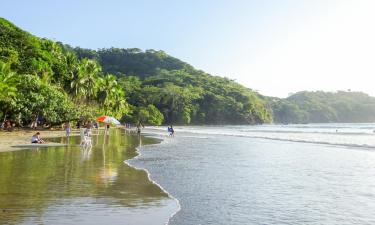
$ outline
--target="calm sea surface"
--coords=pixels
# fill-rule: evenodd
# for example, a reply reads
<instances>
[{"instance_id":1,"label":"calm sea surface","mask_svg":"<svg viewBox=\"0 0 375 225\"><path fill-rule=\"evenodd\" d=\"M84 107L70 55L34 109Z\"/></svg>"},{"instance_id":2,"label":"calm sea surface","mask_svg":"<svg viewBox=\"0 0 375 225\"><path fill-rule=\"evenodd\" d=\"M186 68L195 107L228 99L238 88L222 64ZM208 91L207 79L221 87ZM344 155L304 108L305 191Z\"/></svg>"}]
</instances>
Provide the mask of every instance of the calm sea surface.
<instances>
[{"instance_id":1,"label":"calm sea surface","mask_svg":"<svg viewBox=\"0 0 375 225\"><path fill-rule=\"evenodd\" d=\"M149 128L144 131L153 136L165 138L163 144L141 147L141 156L128 162L132 165L148 169L154 180L179 201L182 209L171 219L170 224L182 225L213 224L355 224L375 224L375 124L317 124L313 125L259 126L184 127L175 127L176 133L174 138L166 137L166 128Z\"/></svg>"}]
</instances>

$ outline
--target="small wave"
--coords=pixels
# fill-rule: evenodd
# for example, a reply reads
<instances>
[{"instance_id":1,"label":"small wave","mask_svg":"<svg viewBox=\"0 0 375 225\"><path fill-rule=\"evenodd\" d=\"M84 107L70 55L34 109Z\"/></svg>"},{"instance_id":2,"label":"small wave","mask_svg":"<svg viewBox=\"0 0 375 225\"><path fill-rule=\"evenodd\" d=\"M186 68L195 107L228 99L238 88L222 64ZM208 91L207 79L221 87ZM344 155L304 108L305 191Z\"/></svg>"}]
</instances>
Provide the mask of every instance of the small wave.
<instances>
[{"instance_id":1,"label":"small wave","mask_svg":"<svg viewBox=\"0 0 375 225\"><path fill-rule=\"evenodd\" d=\"M297 142L302 143L319 144L337 146L351 147L358 148L366 148L370 149L375 148L375 145L362 144L358 144L340 143L331 142L321 141L311 141L307 140L289 139L278 138L264 137L258 137L255 136L250 138L256 138L272 140L281 141Z\"/></svg>"},{"instance_id":2,"label":"small wave","mask_svg":"<svg viewBox=\"0 0 375 225\"><path fill-rule=\"evenodd\" d=\"M203 127L184 127L184 129L176 128L176 136L182 137L203 138L203 139L219 135L228 136L254 138L282 141L306 143L317 144L331 145L347 147L364 148L375 148L375 134L350 132L344 133L339 132L335 133L329 132L312 132L306 131L300 132L296 132L285 130L270 131L256 130L247 131L225 127L217 128L209 127L211 128ZM187 135L189 134L195 134L193 135Z\"/></svg>"},{"instance_id":3,"label":"small wave","mask_svg":"<svg viewBox=\"0 0 375 225\"><path fill-rule=\"evenodd\" d=\"M333 131L323 131L303 130L257 130L243 129L245 130L240 130L238 131L249 133L257 132L266 133L303 133L322 134L326 134L345 135L375 135L374 131L370 130L360 131L347 131L343 130Z\"/></svg>"},{"instance_id":4,"label":"small wave","mask_svg":"<svg viewBox=\"0 0 375 225\"><path fill-rule=\"evenodd\" d=\"M136 149L137 155L134 157L130 159L124 161L125 164L136 169L145 171L147 174L148 178L154 185L158 186L161 190L167 194L169 198L173 199L176 203L177 207L177 210L170 215L168 219L169 220L164 223L167 225L169 224L171 219L180 211L181 211L181 205L178 199L176 198L165 189L158 183L153 179L152 180L151 174L147 169L139 167L134 166L131 162L136 160L142 156L139 147L136 147ZM166 141L166 139L160 138L162 139L156 138L155 137L155 136L152 137L160 141L160 143L153 144L149 144L146 146L159 145L164 144Z\"/></svg>"}]
</instances>

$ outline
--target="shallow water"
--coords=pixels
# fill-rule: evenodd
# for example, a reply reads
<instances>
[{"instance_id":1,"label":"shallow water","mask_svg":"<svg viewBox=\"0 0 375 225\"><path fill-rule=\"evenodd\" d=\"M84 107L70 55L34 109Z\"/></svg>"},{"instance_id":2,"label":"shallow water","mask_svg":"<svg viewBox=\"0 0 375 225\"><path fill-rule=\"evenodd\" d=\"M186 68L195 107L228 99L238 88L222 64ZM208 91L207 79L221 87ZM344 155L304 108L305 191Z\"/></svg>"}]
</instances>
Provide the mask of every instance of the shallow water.
<instances>
[{"instance_id":1,"label":"shallow water","mask_svg":"<svg viewBox=\"0 0 375 225\"><path fill-rule=\"evenodd\" d=\"M157 142L149 138L140 138L136 136L126 135L120 130L112 130L110 135L99 135L93 137L93 149L83 149L78 146L79 142L78 137L71 137L69 141L70 147L55 147L24 150L0 153L0 224L149 224L165 224L171 214L176 211L177 207L175 200L170 198L163 190L148 179L148 175L145 171L132 168L123 161L136 156L135 147ZM68 141L64 138L56 138L52 140L63 143Z\"/></svg>"},{"instance_id":2,"label":"shallow water","mask_svg":"<svg viewBox=\"0 0 375 225\"><path fill-rule=\"evenodd\" d=\"M305 128L294 128L280 126L260 128L251 126L219 127L176 127L176 133L174 138L165 137L166 129L152 129L147 131L152 135L164 136L165 140L163 144L143 147L141 157L130 161L131 164L148 169L153 179L180 201L181 209L171 220L170 224L182 225L211 224L233 225L252 224L375 224L375 148L361 147L367 139L358 139L357 147L350 147L339 142L340 135L334 136L337 129L325 125L320 128L315 125ZM317 133L319 139L326 132L333 134L332 145L313 143L302 143L295 140L283 141L251 137L242 134L256 132L266 135L284 135L290 132L303 135ZM350 139L351 134L361 125L336 125L343 132L344 126L348 126L345 138ZM371 135L375 140L375 135L366 130L358 136ZM242 135L228 135L228 133L234 134L241 129ZM374 125L365 126L372 130Z\"/></svg>"}]
</instances>

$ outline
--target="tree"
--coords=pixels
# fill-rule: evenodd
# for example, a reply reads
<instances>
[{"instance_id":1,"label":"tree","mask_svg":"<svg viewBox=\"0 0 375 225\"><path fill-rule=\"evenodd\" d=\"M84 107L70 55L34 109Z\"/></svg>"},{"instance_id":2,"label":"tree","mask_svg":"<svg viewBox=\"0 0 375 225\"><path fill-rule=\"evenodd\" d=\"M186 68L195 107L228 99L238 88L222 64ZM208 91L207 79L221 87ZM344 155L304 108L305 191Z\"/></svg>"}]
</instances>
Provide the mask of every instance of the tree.
<instances>
[{"instance_id":1,"label":"tree","mask_svg":"<svg viewBox=\"0 0 375 225\"><path fill-rule=\"evenodd\" d=\"M140 107L139 109L138 116L138 120L143 123L146 123L152 125L160 125L163 123L164 117L162 113L153 105L149 105L146 107Z\"/></svg>"},{"instance_id":2,"label":"tree","mask_svg":"<svg viewBox=\"0 0 375 225\"><path fill-rule=\"evenodd\" d=\"M36 116L41 116L48 122L52 124L59 124L65 121L75 119L78 117L77 112L77 107L70 101L68 96L60 91L60 88L54 85L47 85L41 82L41 81L37 76L29 75L24 75L17 85L20 91L18 93L16 103L11 112L16 115L20 115L21 119L26 122L30 121Z\"/></svg>"},{"instance_id":3,"label":"tree","mask_svg":"<svg viewBox=\"0 0 375 225\"><path fill-rule=\"evenodd\" d=\"M87 102L95 97L98 89L98 75L101 70L100 65L95 61L87 59L83 59L80 64L76 65L78 67L71 71L72 76L71 81L71 91L75 98L79 101L83 100Z\"/></svg>"},{"instance_id":4,"label":"tree","mask_svg":"<svg viewBox=\"0 0 375 225\"><path fill-rule=\"evenodd\" d=\"M106 114L110 114L110 113L114 114L118 116L122 116L122 114L129 112L129 108L125 98L125 94L122 88L117 82L117 81L116 77L110 74L108 74L102 78L99 79L100 88L99 89L98 96L98 101L102 108L103 113Z\"/></svg>"},{"instance_id":5,"label":"tree","mask_svg":"<svg viewBox=\"0 0 375 225\"><path fill-rule=\"evenodd\" d=\"M17 74L10 69L10 65L1 61L0 62L0 100L3 101L11 101L16 95L17 88L16 87L16 82L18 78Z\"/></svg>"},{"instance_id":6,"label":"tree","mask_svg":"<svg viewBox=\"0 0 375 225\"><path fill-rule=\"evenodd\" d=\"M4 120L6 117L8 112L11 111L11 107L15 104L15 100L17 95L17 89L16 85L19 78L17 74L10 69L10 65L1 61L0 62L0 112L2 112L2 116L4 116Z\"/></svg>"}]
</instances>

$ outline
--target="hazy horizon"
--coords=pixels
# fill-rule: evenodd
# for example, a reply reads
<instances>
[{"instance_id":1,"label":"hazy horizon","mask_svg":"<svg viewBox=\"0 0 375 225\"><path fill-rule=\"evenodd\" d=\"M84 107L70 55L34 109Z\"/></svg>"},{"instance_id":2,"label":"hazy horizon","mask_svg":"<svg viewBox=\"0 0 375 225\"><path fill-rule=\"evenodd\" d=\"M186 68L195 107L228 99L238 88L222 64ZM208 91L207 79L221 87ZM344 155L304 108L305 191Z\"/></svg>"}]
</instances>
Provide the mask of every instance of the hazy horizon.
<instances>
[{"instance_id":1,"label":"hazy horizon","mask_svg":"<svg viewBox=\"0 0 375 225\"><path fill-rule=\"evenodd\" d=\"M372 87L372 77L375 72L373 64L375 60L375 32L372 26L375 16L372 12L375 7L375 2L368 0L354 1L350 0L344 1L335 0L327 1L261 1L210 1L205 2L193 1L141 1L135 2L111 0L104 3L97 1L79 1L49 2L45 0L27 2L17 1L2 3L1 16L23 29L37 36L59 41L74 46L93 49L114 47L164 50L169 54L213 75L228 77L264 95L280 97L287 97L289 93L301 91L334 91L342 90L361 91L375 97L375 91Z\"/></svg>"}]
</instances>

